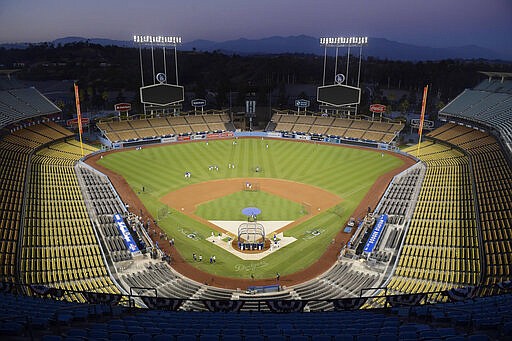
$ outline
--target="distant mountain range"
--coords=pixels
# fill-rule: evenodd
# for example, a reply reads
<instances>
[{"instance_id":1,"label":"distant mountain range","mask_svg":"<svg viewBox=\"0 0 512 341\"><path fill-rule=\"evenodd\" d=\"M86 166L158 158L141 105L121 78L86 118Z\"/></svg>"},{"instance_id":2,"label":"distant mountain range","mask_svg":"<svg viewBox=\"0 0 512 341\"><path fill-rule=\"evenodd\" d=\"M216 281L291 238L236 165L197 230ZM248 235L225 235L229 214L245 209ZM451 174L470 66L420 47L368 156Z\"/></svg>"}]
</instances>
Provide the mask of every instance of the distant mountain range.
<instances>
[{"instance_id":1,"label":"distant mountain range","mask_svg":"<svg viewBox=\"0 0 512 341\"><path fill-rule=\"evenodd\" d=\"M363 48L363 55L375 57L381 59L417 61L452 59L479 59L512 61L512 52L499 52L473 45L441 48L435 48L402 43L382 38L368 38L368 45ZM186 42L179 46L179 50L190 51L194 50L208 52L217 51L229 54L237 53L242 55L263 54L273 54L294 53L323 55L323 49L319 44L319 38L303 35L284 37L277 36L259 39L247 39L243 38L221 42L217 42L206 40L197 40ZM125 47L134 47L134 42L107 39L75 37L66 37L52 41L54 45L78 42L88 42L105 46L110 45ZM11 48L27 48L28 42L18 44L0 44L0 47ZM330 54L334 53L333 49L328 49ZM353 54L358 54L358 51L353 51Z\"/></svg>"}]
</instances>

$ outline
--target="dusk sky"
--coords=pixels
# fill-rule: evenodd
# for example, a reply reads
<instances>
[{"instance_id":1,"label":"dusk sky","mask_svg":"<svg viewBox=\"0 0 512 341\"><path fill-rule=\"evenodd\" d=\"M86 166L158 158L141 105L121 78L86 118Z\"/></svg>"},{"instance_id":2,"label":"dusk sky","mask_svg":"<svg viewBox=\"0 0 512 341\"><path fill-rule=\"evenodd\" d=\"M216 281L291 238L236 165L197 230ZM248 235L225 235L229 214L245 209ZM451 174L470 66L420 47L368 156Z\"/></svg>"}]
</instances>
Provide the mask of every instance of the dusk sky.
<instances>
[{"instance_id":1,"label":"dusk sky","mask_svg":"<svg viewBox=\"0 0 512 341\"><path fill-rule=\"evenodd\" d=\"M221 41L242 38L262 38L272 36L308 35L316 37L329 36L364 35L424 46L443 47L472 44L497 50L504 49L512 52L512 0L300 0L186 0L182 1L164 0L101 0L72 1L66 0L0 0L0 43L49 41L68 36L80 36L88 38L106 38L129 41L134 34L182 35L184 42L199 39Z\"/></svg>"}]
</instances>

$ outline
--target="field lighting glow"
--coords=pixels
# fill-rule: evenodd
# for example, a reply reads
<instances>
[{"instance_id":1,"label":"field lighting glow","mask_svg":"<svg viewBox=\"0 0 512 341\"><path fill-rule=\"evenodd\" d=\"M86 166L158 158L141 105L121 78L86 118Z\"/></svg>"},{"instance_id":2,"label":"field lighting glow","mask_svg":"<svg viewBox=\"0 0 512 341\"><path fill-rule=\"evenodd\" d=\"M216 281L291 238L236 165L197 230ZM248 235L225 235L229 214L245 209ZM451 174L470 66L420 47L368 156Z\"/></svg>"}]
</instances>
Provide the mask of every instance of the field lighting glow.
<instances>
[{"instance_id":1,"label":"field lighting glow","mask_svg":"<svg viewBox=\"0 0 512 341\"><path fill-rule=\"evenodd\" d=\"M332 46L339 45L363 45L368 43L368 37L364 37L360 36L361 37L321 37L320 40L320 44L323 45L334 45Z\"/></svg>"},{"instance_id":2,"label":"field lighting glow","mask_svg":"<svg viewBox=\"0 0 512 341\"><path fill-rule=\"evenodd\" d=\"M178 36L165 36L157 35L159 36L151 35L134 35L132 40L136 43L143 44L161 44L172 45L181 44L182 42L182 38Z\"/></svg>"}]
</instances>

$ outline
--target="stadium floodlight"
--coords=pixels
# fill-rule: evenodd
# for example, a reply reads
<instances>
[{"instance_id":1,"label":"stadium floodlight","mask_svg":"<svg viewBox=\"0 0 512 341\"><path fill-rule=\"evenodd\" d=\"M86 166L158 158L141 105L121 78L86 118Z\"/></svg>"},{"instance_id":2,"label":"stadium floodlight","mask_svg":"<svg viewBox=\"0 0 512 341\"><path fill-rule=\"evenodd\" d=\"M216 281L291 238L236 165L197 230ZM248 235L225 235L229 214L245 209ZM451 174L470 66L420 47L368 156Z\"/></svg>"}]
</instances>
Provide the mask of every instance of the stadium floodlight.
<instances>
[{"instance_id":1,"label":"stadium floodlight","mask_svg":"<svg viewBox=\"0 0 512 341\"><path fill-rule=\"evenodd\" d=\"M359 63L357 79L357 88L359 88L362 56L362 47L368 44L368 36L337 36L335 37L323 37L319 38L320 45L324 46L324 63L322 87L319 87L319 94L320 92L320 88L328 89L329 88L326 84L326 74L327 52L327 48L335 48L335 65L334 69L335 81L338 85L342 85L343 81L338 80L344 78L345 86L348 86L349 76L350 52L350 48L353 47L359 48ZM340 47L347 47L347 55L346 74L338 74L338 51ZM338 89L341 87L334 87L333 89ZM354 112L357 113L357 105ZM360 104L358 100L356 104ZM326 101L321 101L326 103Z\"/></svg>"},{"instance_id":2,"label":"stadium floodlight","mask_svg":"<svg viewBox=\"0 0 512 341\"><path fill-rule=\"evenodd\" d=\"M144 44L167 45L174 46L182 43L182 38L179 36L172 36L152 35L134 35L133 38L133 43Z\"/></svg>"},{"instance_id":3,"label":"stadium floodlight","mask_svg":"<svg viewBox=\"0 0 512 341\"><path fill-rule=\"evenodd\" d=\"M354 36L350 37L320 37L320 45L324 45L328 47L342 47L359 46L368 44L368 37L364 36Z\"/></svg>"},{"instance_id":4,"label":"stadium floodlight","mask_svg":"<svg viewBox=\"0 0 512 341\"><path fill-rule=\"evenodd\" d=\"M144 109L146 112L146 104L162 106L167 106L174 103L178 103L183 101L183 87L179 86L178 77L177 45L182 43L182 37L169 35L151 35L133 34L133 42L139 45L139 55L141 72L141 88L140 86L141 101L144 105ZM143 45L145 49L148 45L151 50L151 60L153 85L145 85L142 53ZM174 49L175 79L175 85L171 85L167 84L168 79L167 68L166 47L170 47ZM163 68L162 72L156 73L154 50L156 48L162 50ZM159 84L155 84L156 80Z\"/></svg>"}]
</instances>

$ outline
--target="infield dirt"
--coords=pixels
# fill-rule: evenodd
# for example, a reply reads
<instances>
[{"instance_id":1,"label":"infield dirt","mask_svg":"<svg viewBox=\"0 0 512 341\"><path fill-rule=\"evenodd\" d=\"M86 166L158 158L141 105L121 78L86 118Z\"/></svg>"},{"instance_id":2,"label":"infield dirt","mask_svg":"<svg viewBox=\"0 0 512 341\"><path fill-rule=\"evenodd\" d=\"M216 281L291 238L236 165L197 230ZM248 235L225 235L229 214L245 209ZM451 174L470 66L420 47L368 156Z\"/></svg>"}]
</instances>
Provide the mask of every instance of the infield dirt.
<instances>
[{"instance_id":1,"label":"infield dirt","mask_svg":"<svg viewBox=\"0 0 512 341\"><path fill-rule=\"evenodd\" d=\"M283 231L311 218L312 216L320 213L327 209L336 205L342 201L340 197L323 189L309 185L291 181L275 179L259 178L237 178L231 179L217 180L194 184L190 185L169 193L160 199L161 202L215 229L219 229L219 227L194 214L198 205L202 203L226 196L242 190L245 183L257 183L260 190L301 204L306 203L311 207L309 214L305 215L279 230L275 231L277 233Z\"/></svg>"}]
</instances>

